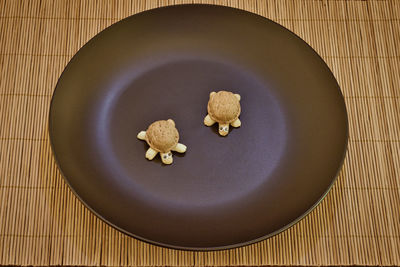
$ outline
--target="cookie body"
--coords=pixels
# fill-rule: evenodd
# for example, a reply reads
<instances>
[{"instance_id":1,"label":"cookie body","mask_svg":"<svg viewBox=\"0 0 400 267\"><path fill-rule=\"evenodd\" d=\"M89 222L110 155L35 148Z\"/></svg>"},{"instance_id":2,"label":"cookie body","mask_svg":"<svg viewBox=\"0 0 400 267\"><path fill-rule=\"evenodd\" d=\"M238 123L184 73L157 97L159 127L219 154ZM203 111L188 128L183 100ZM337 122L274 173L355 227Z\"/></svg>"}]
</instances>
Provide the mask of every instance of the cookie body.
<instances>
[{"instance_id":1,"label":"cookie body","mask_svg":"<svg viewBox=\"0 0 400 267\"><path fill-rule=\"evenodd\" d=\"M240 115L241 109L240 103L237 97L231 92L224 91L220 91L212 95L211 94L207 107L208 113L213 120L219 123L223 124L227 124L231 123L237 119Z\"/></svg>"},{"instance_id":2,"label":"cookie body","mask_svg":"<svg viewBox=\"0 0 400 267\"><path fill-rule=\"evenodd\" d=\"M146 132L146 141L150 147L158 152L165 153L169 151L177 145L179 140L179 134L174 124L169 121L165 120L161 120L152 123L148 128Z\"/></svg>"}]
</instances>

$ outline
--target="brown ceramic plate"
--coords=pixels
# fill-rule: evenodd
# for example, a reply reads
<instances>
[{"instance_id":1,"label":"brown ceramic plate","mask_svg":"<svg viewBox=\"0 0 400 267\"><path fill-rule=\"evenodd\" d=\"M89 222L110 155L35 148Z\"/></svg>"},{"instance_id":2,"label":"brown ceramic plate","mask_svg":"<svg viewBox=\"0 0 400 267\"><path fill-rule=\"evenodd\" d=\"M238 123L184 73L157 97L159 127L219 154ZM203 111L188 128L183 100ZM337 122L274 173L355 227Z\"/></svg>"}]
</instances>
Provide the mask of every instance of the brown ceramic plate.
<instances>
[{"instance_id":1,"label":"brown ceramic plate","mask_svg":"<svg viewBox=\"0 0 400 267\"><path fill-rule=\"evenodd\" d=\"M49 131L54 154L65 179L83 203L106 222L120 230L139 239L167 247L196 250L222 249L240 246L267 238L289 227L309 213L327 193L335 179L343 161L347 142L347 116L344 102L339 86L328 67L312 48L290 31L267 19L244 11L225 7L205 5L184 5L155 9L132 16L113 25L100 33L87 43L70 61L59 80L51 104ZM188 151L183 155L175 154L173 165L165 166L159 160L149 161L144 158L147 145L135 137L154 120L173 118L180 133L180 141L188 146ZM203 123L209 94L213 90L230 90L242 96L241 128L233 129L227 137L219 137L216 127L205 127Z\"/></svg>"}]
</instances>

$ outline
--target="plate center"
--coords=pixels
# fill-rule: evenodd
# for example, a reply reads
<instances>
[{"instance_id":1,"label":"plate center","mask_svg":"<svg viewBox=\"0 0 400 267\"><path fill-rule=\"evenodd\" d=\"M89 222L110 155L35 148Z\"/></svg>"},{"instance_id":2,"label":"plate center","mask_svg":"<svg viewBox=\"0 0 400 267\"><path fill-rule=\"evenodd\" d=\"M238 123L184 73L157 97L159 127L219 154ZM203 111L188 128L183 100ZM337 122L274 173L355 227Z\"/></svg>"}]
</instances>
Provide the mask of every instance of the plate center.
<instances>
[{"instance_id":1,"label":"plate center","mask_svg":"<svg viewBox=\"0 0 400 267\"><path fill-rule=\"evenodd\" d=\"M279 103L275 100L267 83L239 66L225 62L208 61L199 59L173 61L150 69L140 76L133 79L109 108L108 140L105 140L118 163L117 177L124 186L140 191L145 199L171 205L186 206L190 208L219 205L231 201L235 201L247 196L265 182L274 170L283 154L286 142L285 120ZM163 165L159 157L149 162L144 156L148 147L146 143L135 138L138 132L145 129L155 120L173 118L180 133L180 142L188 146L188 151L184 154L174 153L174 163L169 166ZM241 115L242 127L230 130L228 137L220 137L217 132L217 125L206 127L202 122L207 113L207 105L210 91L226 90L241 94L242 111Z\"/></svg>"}]
</instances>

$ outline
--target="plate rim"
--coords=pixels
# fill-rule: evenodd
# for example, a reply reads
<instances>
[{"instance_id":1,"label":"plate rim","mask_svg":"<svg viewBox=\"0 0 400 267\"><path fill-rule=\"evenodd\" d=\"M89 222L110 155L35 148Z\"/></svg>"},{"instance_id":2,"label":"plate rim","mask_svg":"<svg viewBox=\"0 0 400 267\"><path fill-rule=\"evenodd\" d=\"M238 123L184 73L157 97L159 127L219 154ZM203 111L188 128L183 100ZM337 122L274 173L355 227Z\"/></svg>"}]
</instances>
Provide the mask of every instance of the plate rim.
<instances>
[{"instance_id":1,"label":"plate rim","mask_svg":"<svg viewBox=\"0 0 400 267\"><path fill-rule=\"evenodd\" d=\"M295 33L284 26L266 17L246 10L234 7L215 4L189 3L187 4L179 4L169 5L153 8L135 13L115 22L97 33L78 49L65 66L58 79L51 98L48 116L48 134L53 158L62 177L72 192L86 208L108 225L117 230L125 234L148 244L154 245L169 249L198 252L213 251L220 251L239 248L257 243L266 240L287 230L305 218L318 206L331 190L338 178L344 163L348 149L349 135L348 114L344 96L339 84L331 69L320 55L308 43ZM77 193L64 174L55 151L52 130L52 112L54 105L54 99L61 79L70 64L76 57L79 52L86 46L94 41L98 35L119 23L137 15L142 15L156 10L180 7L183 6L207 6L212 8L216 7L235 10L235 12L242 13L265 20L274 24L287 31L293 36L299 39L306 44L323 63L328 70L336 85L344 105L346 135L343 154L336 173L326 190L316 202L307 210L290 223L275 231L252 240L234 244L212 247L190 247L173 245L148 239L127 231L109 221L90 207Z\"/></svg>"}]
</instances>

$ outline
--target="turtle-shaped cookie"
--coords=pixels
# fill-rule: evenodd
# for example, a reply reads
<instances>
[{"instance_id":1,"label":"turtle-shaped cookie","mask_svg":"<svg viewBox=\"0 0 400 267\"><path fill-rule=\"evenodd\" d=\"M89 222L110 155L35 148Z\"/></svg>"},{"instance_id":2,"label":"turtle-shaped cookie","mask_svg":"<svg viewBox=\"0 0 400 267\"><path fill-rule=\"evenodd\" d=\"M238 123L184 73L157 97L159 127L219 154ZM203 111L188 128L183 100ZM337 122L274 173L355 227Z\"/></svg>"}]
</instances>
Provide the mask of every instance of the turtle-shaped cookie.
<instances>
[{"instance_id":1,"label":"turtle-shaped cookie","mask_svg":"<svg viewBox=\"0 0 400 267\"><path fill-rule=\"evenodd\" d=\"M141 140L145 140L150 147L147 151L145 155L147 159L151 160L159 153L164 164L172 164L173 160L171 151L175 151L180 153L184 153L187 148L184 144L178 143L179 139L179 135L178 131L175 126L175 122L171 119L166 120L161 120L154 122L148 127L147 131L141 131L136 137Z\"/></svg>"},{"instance_id":2,"label":"turtle-shaped cookie","mask_svg":"<svg viewBox=\"0 0 400 267\"><path fill-rule=\"evenodd\" d=\"M211 126L218 121L219 127L218 126L220 136L226 136L229 132L229 125L236 127L241 127L241 122L238 118L241 112L240 99L241 98L239 94L235 94L231 92L225 91L221 91L217 92L211 92L210 97L207 108L208 114L203 121L206 126Z\"/></svg>"}]
</instances>

